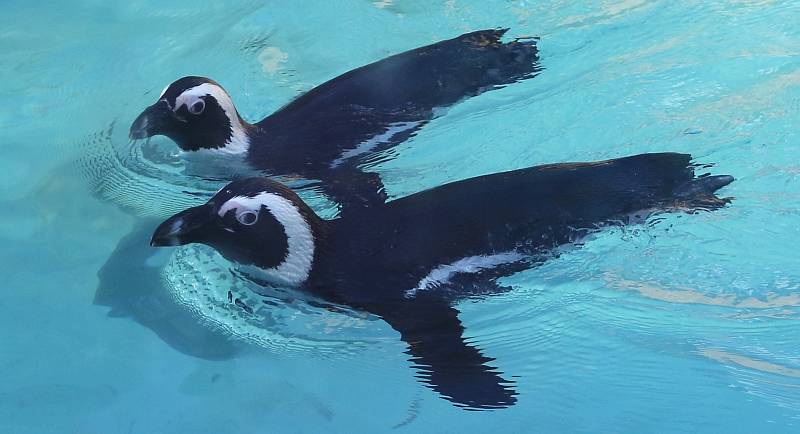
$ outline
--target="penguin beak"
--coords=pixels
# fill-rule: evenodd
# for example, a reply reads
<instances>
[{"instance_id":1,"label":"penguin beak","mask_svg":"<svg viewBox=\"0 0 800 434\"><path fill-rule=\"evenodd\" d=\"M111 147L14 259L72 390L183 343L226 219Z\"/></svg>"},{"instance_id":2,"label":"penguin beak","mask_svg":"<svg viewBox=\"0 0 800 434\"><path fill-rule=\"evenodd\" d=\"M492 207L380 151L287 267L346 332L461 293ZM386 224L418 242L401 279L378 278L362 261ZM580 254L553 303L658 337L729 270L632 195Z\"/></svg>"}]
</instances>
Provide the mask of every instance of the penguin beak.
<instances>
[{"instance_id":1,"label":"penguin beak","mask_svg":"<svg viewBox=\"0 0 800 434\"><path fill-rule=\"evenodd\" d=\"M209 228L216 217L212 205L206 204L185 210L171 217L159 225L152 237L150 245L154 247L177 246L198 242L202 242L202 240L207 238Z\"/></svg>"},{"instance_id":2,"label":"penguin beak","mask_svg":"<svg viewBox=\"0 0 800 434\"><path fill-rule=\"evenodd\" d=\"M134 139L142 139L163 133L168 127L172 123L178 119L169 106L166 100L162 99L147 108L135 119L130 128L129 138Z\"/></svg>"}]
</instances>

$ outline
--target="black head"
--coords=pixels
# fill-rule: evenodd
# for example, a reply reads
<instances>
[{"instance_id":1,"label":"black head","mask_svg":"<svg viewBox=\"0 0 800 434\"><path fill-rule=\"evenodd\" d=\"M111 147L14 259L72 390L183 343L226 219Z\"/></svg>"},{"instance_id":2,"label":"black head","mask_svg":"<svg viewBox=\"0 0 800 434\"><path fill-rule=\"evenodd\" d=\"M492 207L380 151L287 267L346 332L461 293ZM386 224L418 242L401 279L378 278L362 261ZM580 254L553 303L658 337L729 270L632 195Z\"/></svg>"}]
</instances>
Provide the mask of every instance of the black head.
<instances>
[{"instance_id":1,"label":"black head","mask_svg":"<svg viewBox=\"0 0 800 434\"><path fill-rule=\"evenodd\" d=\"M250 126L241 119L230 97L220 85L212 80L202 77L189 76L180 79L167 86L154 104L144 110L131 125L130 134L131 139L140 139L158 135L164 135L175 141L182 150L193 151L203 149L223 149L233 152L245 152L249 145L248 131Z\"/></svg>"},{"instance_id":2,"label":"black head","mask_svg":"<svg viewBox=\"0 0 800 434\"><path fill-rule=\"evenodd\" d=\"M324 223L296 194L284 186L266 178L249 178L232 182L218 192L205 204L182 211L163 222L156 230L151 241L151 246L174 246L192 243L201 243L213 247L229 260L245 265L257 267L265 279L292 285L302 284L309 276L313 262L316 244Z\"/></svg>"}]
</instances>

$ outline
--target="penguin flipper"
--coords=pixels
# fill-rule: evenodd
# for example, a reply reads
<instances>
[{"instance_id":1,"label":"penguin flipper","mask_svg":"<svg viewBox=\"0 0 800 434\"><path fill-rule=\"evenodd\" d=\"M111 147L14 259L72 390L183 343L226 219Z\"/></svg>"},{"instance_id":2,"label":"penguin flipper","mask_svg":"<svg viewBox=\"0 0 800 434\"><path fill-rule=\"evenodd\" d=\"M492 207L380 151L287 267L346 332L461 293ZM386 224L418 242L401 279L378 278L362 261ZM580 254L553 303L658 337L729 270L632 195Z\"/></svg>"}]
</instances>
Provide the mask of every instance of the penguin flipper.
<instances>
[{"instance_id":1,"label":"penguin flipper","mask_svg":"<svg viewBox=\"0 0 800 434\"><path fill-rule=\"evenodd\" d=\"M339 216L344 216L352 212L362 211L369 208L382 206L387 198L383 183L378 173L363 171L356 167L347 166L314 175L319 180L309 185L325 194L327 198L337 203L340 211Z\"/></svg>"},{"instance_id":2,"label":"penguin flipper","mask_svg":"<svg viewBox=\"0 0 800 434\"><path fill-rule=\"evenodd\" d=\"M484 356L479 349L467 343L463 336L464 328L457 316L459 312L448 303L432 297L421 296L392 307L382 317L391 327L400 332L402 340L408 344L410 359L418 371L417 378L426 385L440 394L455 405L470 410L483 410L505 408L515 404L517 392L513 388L513 382L504 379L496 368L486 365L494 359Z\"/></svg>"}]
</instances>

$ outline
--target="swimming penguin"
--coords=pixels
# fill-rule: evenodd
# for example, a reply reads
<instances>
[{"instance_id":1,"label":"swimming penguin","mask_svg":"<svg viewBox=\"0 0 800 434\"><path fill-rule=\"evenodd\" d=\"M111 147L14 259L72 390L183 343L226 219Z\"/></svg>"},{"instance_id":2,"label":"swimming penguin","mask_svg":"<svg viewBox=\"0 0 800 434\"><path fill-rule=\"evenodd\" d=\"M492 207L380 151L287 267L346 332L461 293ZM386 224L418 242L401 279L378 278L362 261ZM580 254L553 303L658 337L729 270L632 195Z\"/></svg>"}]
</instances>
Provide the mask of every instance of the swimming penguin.
<instances>
[{"instance_id":1,"label":"swimming penguin","mask_svg":"<svg viewBox=\"0 0 800 434\"><path fill-rule=\"evenodd\" d=\"M498 291L493 280L544 261L559 246L570 244L602 226L625 221L629 215L662 210L714 210L729 202L713 193L734 180L731 176L695 176L690 155L673 153L645 154L598 162L547 165L482 176L446 184L330 221L321 219L295 193L279 183L263 177L233 181L214 195L206 204L182 211L159 225L152 238L152 246L175 246L194 242L209 245L257 279L272 285L298 288L323 299L376 314L401 334L423 382L457 405L473 409L504 408L517 402L513 384L488 364L491 360L465 341L454 300L464 296Z\"/></svg>"},{"instance_id":2,"label":"swimming penguin","mask_svg":"<svg viewBox=\"0 0 800 434\"><path fill-rule=\"evenodd\" d=\"M250 166L273 175L294 175L322 181L321 188L345 210L352 206L358 207L385 202L381 179L375 173L365 173L355 168L363 157L391 147L405 140L436 115L436 109L450 106L466 98L534 76L541 70L535 38L504 43L499 40L508 29L478 31L392 56L348 72L316 87L259 122L250 124L240 117L230 96L216 81L202 77L184 77L167 86L154 104L140 114L130 127L130 138L140 139L158 135L168 136L184 151L211 150L229 154L242 154Z\"/></svg>"}]
</instances>

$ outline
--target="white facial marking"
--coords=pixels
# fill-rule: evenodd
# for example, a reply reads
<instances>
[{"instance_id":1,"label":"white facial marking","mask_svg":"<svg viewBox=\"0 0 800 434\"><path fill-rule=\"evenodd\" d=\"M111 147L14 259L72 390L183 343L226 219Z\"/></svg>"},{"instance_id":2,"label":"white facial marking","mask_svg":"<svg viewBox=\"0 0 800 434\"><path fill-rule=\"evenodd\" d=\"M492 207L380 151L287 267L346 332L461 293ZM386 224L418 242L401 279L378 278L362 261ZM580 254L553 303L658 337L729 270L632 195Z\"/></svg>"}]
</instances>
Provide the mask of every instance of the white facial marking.
<instances>
[{"instance_id":1,"label":"white facial marking","mask_svg":"<svg viewBox=\"0 0 800 434\"><path fill-rule=\"evenodd\" d=\"M441 265L430 271L428 275L421 280L416 287L406 291L405 298L413 298L419 290L420 291L432 289L439 285L447 282L454 274L465 273L471 274L500 265L507 264L522 260L525 256L516 252L507 252L497 254L466 257L450 264Z\"/></svg>"},{"instance_id":2,"label":"white facial marking","mask_svg":"<svg viewBox=\"0 0 800 434\"><path fill-rule=\"evenodd\" d=\"M231 135L225 143L224 147L214 149L214 151L231 154L238 154L246 152L249 148L250 143L249 138L230 97L221 87L210 83L203 83L203 84L187 89L180 95L176 99L173 111L177 111L183 104L189 107L203 96L209 95L213 97L224 111L231 124Z\"/></svg>"},{"instance_id":3,"label":"white facial marking","mask_svg":"<svg viewBox=\"0 0 800 434\"><path fill-rule=\"evenodd\" d=\"M347 160L370 151L380 144L387 142L393 138L397 134L414 128L420 124L419 120L410 122L402 122L390 124L386 131L360 143L354 148L345 150L340 156L330 164L330 168L336 168Z\"/></svg>"},{"instance_id":4,"label":"white facial marking","mask_svg":"<svg viewBox=\"0 0 800 434\"><path fill-rule=\"evenodd\" d=\"M276 267L268 269L257 269L253 274L275 283L287 286L299 286L307 280L311 270L315 248L314 237L309 225L296 206L289 200L277 194L264 192L253 197L239 196L231 198L221 206L218 212L221 217L231 210L235 210L237 214L244 212L259 212L262 206L266 207L282 226L287 236L288 253L284 261ZM256 267L245 267L247 271L253 271Z\"/></svg>"}]
</instances>

